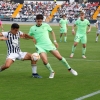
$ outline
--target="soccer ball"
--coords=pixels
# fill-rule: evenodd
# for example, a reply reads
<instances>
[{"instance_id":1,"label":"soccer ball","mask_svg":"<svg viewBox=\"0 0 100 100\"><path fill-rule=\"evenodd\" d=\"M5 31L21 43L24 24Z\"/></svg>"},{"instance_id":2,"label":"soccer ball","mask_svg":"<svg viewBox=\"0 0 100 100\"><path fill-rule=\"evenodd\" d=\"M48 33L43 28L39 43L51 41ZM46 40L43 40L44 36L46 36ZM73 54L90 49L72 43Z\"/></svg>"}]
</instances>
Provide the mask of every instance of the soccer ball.
<instances>
[{"instance_id":1,"label":"soccer ball","mask_svg":"<svg viewBox=\"0 0 100 100\"><path fill-rule=\"evenodd\" d=\"M38 61L40 59L40 55L38 53L34 53L31 55L31 59L35 61Z\"/></svg>"}]
</instances>

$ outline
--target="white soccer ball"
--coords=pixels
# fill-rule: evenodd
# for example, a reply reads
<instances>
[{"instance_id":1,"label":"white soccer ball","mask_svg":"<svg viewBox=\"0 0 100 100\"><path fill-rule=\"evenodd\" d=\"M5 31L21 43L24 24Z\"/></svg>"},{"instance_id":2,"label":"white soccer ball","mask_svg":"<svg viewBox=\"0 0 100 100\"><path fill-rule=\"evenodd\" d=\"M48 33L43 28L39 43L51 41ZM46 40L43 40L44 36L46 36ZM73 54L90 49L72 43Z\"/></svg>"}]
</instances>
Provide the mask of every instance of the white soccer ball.
<instances>
[{"instance_id":1,"label":"white soccer ball","mask_svg":"<svg viewBox=\"0 0 100 100\"><path fill-rule=\"evenodd\" d=\"M40 59L40 55L38 53L34 53L31 55L31 59L35 61L38 61Z\"/></svg>"}]
</instances>

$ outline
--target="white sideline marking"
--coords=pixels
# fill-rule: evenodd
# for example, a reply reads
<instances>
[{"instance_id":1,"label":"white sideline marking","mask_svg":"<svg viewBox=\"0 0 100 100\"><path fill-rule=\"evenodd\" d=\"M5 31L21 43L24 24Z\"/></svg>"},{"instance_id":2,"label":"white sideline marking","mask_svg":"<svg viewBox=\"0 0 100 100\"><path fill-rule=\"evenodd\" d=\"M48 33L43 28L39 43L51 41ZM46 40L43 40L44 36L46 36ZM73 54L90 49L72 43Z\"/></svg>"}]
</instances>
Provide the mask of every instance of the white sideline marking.
<instances>
[{"instance_id":1,"label":"white sideline marking","mask_svg":"<svg viewBox=\"0 0 100 100\"><path fill-rule=\"evenodd\" d=\"M95 62L100 62L100 60L91 60L93 59L89 60L83 59L79 58L81 59L69 58L65 58L69 60L80 61L80 60L83 61L91 62L95 61L93 62L97 61ZM6 54L0 54L0 56L6 56ZM56 59L55 57L47 57L49 58Z\"/></svg>"},{"instance_id":2,"label":"white sideline marking","mask_svg":"<svg viewBox=\"0 0 100 100\"><path fill-rule=\"evenodd\" d=\"M75 100L83 100L87 98L91 97L95 95L100 94L100 90L95 92L94 92L84 96L74 99Z\"/></svg>"}]
</instances>

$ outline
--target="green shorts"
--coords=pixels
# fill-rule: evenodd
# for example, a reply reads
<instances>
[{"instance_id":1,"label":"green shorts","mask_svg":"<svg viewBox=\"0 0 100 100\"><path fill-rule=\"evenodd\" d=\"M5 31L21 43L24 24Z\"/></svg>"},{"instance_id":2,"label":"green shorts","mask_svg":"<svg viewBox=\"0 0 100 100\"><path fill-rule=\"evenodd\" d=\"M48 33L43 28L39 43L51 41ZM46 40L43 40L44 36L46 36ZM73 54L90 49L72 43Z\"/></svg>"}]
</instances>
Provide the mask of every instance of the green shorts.
<instances>
[{"instance_id":1,"label":"green shorts","mask_svg":"<svg viewBox=\"0 0 100 100\"><path fill-rule=\"evenodd\" d=\"M74 42L80 42L80 40L82 44L86 44L87 42L87 36L85 35L77 35L77 33L74 39Z\"/></svg>"},{"instance_id":2,"label":"green shorts","mask_svg":"<svg viewBox=\"0 0 100 100\"><path fill-rule=\"evenodd\" d=\"M67 29L65 28L60 28L60 33L67 33Z\"/></svg>"},{"instance_id":3,"label":"green shorts","mask_svg":"<svg viewBox=\"0 0 100 100\"><path fill-rule=\"evenodd\" d=\"M57 50L57 48L53 45L55 44L50 44L52 45L46 45L48 46L44 45L46 46L40 45L35 45L37 53L39 53L39 54L43 52L45 53L49 52L53 50Z\"/></svg>"}]
</instances>

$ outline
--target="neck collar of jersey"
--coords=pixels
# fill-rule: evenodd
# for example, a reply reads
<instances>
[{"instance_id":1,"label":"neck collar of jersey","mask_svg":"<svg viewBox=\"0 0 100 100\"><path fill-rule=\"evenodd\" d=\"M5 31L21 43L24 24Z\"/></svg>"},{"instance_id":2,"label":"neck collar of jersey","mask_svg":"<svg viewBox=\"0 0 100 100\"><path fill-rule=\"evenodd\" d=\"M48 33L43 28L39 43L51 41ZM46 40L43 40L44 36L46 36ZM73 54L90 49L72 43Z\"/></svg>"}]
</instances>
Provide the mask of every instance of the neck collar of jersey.
<instances>
[{"instance_id":1,"label":"neck collar of jersey","mask_svg":"<svg viewBox=\"0 0 100 100\"><path fill-rule=\"evenodd\" d=\"M42 23L40 26L36 25L38 27L42 26Z\"/></svg>"}]
</instances>

